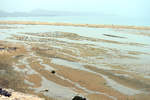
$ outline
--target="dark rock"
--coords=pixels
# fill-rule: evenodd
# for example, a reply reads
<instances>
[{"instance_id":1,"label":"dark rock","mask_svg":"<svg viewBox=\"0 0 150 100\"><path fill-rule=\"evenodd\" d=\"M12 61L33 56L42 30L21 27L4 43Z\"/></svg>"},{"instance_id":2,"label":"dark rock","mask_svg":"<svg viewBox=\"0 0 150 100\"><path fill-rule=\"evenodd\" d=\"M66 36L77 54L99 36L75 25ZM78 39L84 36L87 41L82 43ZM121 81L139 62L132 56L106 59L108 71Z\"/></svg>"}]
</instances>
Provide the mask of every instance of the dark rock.
<instances>
[{"instance_id":1,"label":"dark rock","mask_svg":"<svg viewBox=\"0 0 150 100\"><path fill-rule=\"evenodd\" d=\"M17 49L17 47L10 47L7 49L16 51Z\"/></svg>"},{"instance_id":2,"label":"dark rock","mask_svg":"<svg viewBox=\"0 0 150 100\"><path fill-rule=\"evenodd\" d=\"M10 97L11 95L11 93L7 92L9 91L3 90L1 87L0 90L0 95L7 96L5 97Z\"/></svg>"},{"instance_id":3,"label":"dark rock","mask_svg":"<svg viewBox=\"0 0 150 100\"><path fill-rule=\"evenodd\" d=\"M50 72L53 74L57 73L53 70Z\"/></svg>"},{"instance_id":4,"label":"dark rock","mask_svg":"<svg viewBox=\"0 0 150 100\"><path fill-rule=\"evenodd\" d=\"M0 46L0 50L5 50L5 48L1 48Z\"/></svg>"},{"instance_id":5,"label":"dark rock","mask_svg":"<svg viewBox=\"0 0 150 100\"><path fill-rule=\"evenodd\" d=\"M76 96L71 100L85 100L87 99L79 96Z\"/></svg>"},{"instance_id":6,"label":"dark rock","mask_svg":"<svg viewBox=\"0 0 150 100\"><path fill-rule=\"evenodd\" d=\"M43 91L47 92L50 90L46 89Z\"/></svg>"},{"instance_id":7,"label":"dark rock","mask_svg":"<svg viewBox=\"0 0 150 100\"><path fill-rule=\"evenodd\" d=\"M47 89L45 89L43 90L39 92L49 92L49 90Z\"/></svg>"}]
</instances>

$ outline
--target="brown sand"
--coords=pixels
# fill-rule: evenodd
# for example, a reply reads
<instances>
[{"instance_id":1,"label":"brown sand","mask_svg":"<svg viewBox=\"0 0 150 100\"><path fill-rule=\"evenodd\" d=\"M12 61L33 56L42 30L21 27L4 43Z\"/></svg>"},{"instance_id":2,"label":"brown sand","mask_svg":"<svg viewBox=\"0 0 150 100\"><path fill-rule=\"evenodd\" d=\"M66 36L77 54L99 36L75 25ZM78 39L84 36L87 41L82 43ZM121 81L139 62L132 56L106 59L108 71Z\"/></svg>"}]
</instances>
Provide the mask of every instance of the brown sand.
<instances>
[{"instance_id":1,"label":"brown sand","mask_svg":"<svg viewBox=\"0 0 150 100\"><path fill-rule=\"evenodd\" d=\"M131 29L146 30L150 30L150 27L142 26L129 26L115 25L105 25L91 24L79 24L65 23L55 23L45 22L41 22L27 21L0 21L0 24L18 24L33 25L49 25L64 26L73 26L82 27L86 27L101 28L109 28L124 29Z\"/></svg>"}]
</instances>

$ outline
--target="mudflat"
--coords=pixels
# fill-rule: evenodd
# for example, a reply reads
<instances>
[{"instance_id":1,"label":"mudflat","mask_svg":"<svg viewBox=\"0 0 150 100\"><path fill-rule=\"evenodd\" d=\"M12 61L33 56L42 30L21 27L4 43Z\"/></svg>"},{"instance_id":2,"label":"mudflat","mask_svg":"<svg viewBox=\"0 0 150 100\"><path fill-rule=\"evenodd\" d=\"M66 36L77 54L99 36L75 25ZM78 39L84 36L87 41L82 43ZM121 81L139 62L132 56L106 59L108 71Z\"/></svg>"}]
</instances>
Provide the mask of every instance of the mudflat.
<instances>
[{"instance_id":1,"label":"mudflat","mask_svg":"<svg viewBox=\"0 0 150 100\"><path fill-rule=\"evenodd\" d=\"M37 22L5 21L0 21L0 63L1 65L0 69L1 73L4 77L0 77L0 86L6 88L11 88L18 91L34 94L44 98L48 100L70 100L76 95L80 95L90 100L149 100L150 90L150 66L149 68L150 62L149 63L150 55L150 28L141 26L132 26L110 25L100 25L82 24L60 23ZM11 75L10 80L9 76Z\"/></svg>"}]
</instances>

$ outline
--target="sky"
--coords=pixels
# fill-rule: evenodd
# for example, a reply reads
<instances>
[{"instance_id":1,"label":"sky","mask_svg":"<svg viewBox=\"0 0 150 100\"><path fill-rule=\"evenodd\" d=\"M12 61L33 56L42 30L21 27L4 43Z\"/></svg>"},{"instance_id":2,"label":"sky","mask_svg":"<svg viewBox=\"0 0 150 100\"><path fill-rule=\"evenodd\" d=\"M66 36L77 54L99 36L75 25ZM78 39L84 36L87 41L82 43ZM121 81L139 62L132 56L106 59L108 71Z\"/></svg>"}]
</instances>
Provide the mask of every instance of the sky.
<instances>
[{"instance_id":1,"label":"sky","mask_svg":"<svg viewBox=\"0 0 150 100\"><path fill-rule=\"evenodd\" d=\"M149 14L150 8L150 0L0 0L0 10L11 12L27 12L31 11L35 9L41 9L53 11L64 11L81 12L94 12L107 14L123 16L130 17L137 17L146 18L150 18L150 12Z\"/></svg>"}]
</instances>

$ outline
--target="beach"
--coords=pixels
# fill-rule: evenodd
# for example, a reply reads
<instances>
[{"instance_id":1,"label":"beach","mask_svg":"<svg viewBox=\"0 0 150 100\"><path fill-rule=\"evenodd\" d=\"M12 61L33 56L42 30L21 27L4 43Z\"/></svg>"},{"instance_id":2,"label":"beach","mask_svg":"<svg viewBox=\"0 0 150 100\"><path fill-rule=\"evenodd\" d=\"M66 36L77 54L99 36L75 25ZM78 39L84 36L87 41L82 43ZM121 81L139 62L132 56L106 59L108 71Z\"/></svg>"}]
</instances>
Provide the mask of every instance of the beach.
<instances>
[{"instance_id":1,"label":"beach","mask_svg":"<svg viewBox=\"0 0 150 100\"><path fill-rule=\"evenodd\" d=\"M149 100L150 90L150 61L149 63L150 55L150 27L146 26L135 26L113 25L87 24L59 23L42 22L26 21L0 21L0 56L1 58L0 62L4 67L0 68L1 74L6 76L4 77L0 77L3 88L11 88L17 91L20 91L25 93L37 95L48 100L71 100L75 95L79 95L91 100ZM10 73L11 78L6 80L7 76L7 73ZM10 80L10 82L6 82Z\"/></svg>"}]
</instances>

